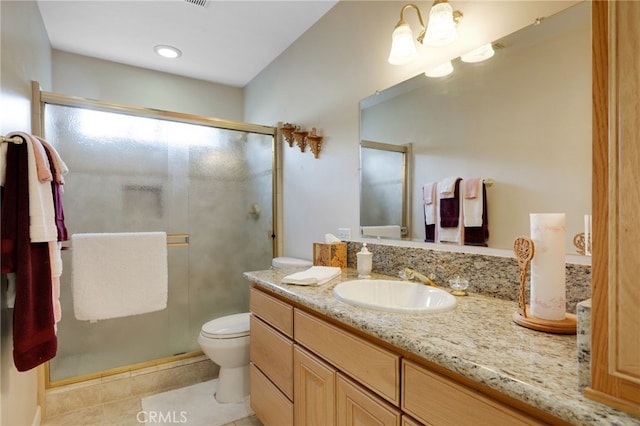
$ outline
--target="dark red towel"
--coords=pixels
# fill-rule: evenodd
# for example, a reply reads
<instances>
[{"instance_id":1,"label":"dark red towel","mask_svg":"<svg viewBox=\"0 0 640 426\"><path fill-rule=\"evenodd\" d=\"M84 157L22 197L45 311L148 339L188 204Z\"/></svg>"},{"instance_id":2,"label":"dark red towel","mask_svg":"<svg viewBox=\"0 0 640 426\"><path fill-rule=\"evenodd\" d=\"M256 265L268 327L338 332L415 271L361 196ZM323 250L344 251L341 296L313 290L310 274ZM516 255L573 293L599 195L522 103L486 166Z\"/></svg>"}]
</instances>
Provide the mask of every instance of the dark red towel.
<instances>
[{"instance_id":1,"label":"dark red towel","mask_svg":"<svg viewBox=\"0 0 640 426\"><path fill-rule=\"evenodd\" d=\"M482 220L483 218L482 226L476 227L464 227L464 244L474 246L488 246L487 242L489 238L489 236L487 206L486 187L484 183L482 183L483 201L483 205Z\"/></svg>"},{"instance_id":2,"label":"dark red towel","mask_svg":"<svg viewBox=\"0 0 640 426\"><path fill-rule=\"evenodd\" d=\"M443 228L456 228L459 223L460 204L459 189L461 178L457 178L454 187L454 198L440 198L440 226Z\"/></svg>"},{"instance_id":3,"label":"dark red towel","mask_svg":"<svg viewBox=\"0 0 640 426\"><path fill-rule=\"evenodd\" d=\"M68 232L65 225L64 216L64 212L62 200L62 185L55 181L52 182L52 192L56 222L57 233L58 235L58 241L68 241ZM49 165L52 171L55 168L51 153L48 147L44 146L48 159Z\"/></svg>"},{"instance_id":4,"label":"dark red towel","mask_svg":"<svg viewBox=\"0 0 640 426\"><path fill-rule=\"evenodd\" d=\"M29 233L29 209L27 143L17 145L11 143L7 148L7 160L5 186L2 199L1 235L2 239L2 272L16 272L16 293L13 317L13 353L14 363L18 371L27 371L54 357L57 350L57 341L52 301L52 282L48 243L31 243Z\"/></svg>"},{"instance_id":5,"label":"dark red towel","mask_svg":"<svg viewBox=\"0 0 640 426\"><path fill-rule=\"evenodd\" d=\"M435 224L427 225L425 222L425 242L435 242Z\"/></svg>"}]
</instances>

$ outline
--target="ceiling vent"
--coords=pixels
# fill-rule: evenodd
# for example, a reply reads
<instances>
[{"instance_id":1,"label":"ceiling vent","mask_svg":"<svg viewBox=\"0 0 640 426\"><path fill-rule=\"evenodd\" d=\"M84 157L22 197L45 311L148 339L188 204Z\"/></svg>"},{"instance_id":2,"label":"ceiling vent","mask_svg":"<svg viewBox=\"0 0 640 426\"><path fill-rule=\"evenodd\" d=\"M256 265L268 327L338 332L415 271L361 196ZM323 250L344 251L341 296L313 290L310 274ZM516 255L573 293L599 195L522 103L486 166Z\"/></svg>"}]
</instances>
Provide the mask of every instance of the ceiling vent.
<instances>
[{"instance_id":1,"label":"ceiling vent","mask_svg":"<svg viewBox=\"0 0 640 426\"><path fill-rule=\"evenodd\" d=\"M195 5L201 7L207 7L208 1L209 0L183 0L187 3Z\"/></svg>"}]
</instances>

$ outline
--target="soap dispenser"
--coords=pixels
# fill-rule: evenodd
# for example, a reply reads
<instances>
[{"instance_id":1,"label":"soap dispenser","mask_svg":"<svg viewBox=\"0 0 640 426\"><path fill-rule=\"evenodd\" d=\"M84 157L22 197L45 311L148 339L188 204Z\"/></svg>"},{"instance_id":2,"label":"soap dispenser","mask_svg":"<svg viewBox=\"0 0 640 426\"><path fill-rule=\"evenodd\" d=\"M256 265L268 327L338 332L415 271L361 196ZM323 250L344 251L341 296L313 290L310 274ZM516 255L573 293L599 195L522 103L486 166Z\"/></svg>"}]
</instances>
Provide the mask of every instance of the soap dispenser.
<instances>
[{"instance_id":1,"label":"soap dispenser","mask_svg":"<svg viewBox=\"0 0 640 426\"><path fill-rule=\"evenodd\" d=\"M372 259L373 255L367 248L365 243L363 243L363 246L360 252L357 253L357 264L358 278L370 278L372 269Z\"/></svg>"}]
</instances>

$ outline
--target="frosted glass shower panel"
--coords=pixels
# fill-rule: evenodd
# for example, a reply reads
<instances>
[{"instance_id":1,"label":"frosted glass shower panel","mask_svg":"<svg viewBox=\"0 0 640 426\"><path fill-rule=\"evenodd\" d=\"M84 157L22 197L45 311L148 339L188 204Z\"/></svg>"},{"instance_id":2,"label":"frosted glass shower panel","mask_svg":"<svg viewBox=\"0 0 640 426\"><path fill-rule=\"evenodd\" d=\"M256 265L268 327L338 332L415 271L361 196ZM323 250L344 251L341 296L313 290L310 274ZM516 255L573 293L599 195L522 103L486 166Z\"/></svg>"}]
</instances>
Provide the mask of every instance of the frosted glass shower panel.
<instances>
[{"instance_id":1,"label":"frosted glass shower panel","mask_svg":"<svg viewBox=\"0 0 640 426\"><path fill-rule=\"evenodd\" d=\"M165 230L171 219L166 211L167 195L172 191L168 173L170 147L165 136L165 121L148 118L63 106L48 106L45 111L46 136L62 154L71 172L66 178L65 192L70 194L64 198L67 221L73 225L73 232L112 232Z\"/></svg>"},{"instance_id":2,"label":"frosted glass shower panel","mask_svg":"<svg viewBox=\"0 0 640 426\"><path fill-rule=\"evenodd\" d=\"M189 234L189 246L168 247L168 307L163 311L90 323L75 320L70 288L72 268L69 252L63 252L64 270L61 283L61 300L63 318L58 327L58 355L50 362L50 381L56 381L200 350L196 339L203 323L215 317L248 310L248 283L241 277L244 271L267 268L272 257L273 191L273 137L195 124L66 106L45 104L45 138L58 149L71 171L65 178L64 204L67 227L70 233L163 231L169 234Z\"/></svg>"},{"instance_id":3,"label":"frosted glass shower panel","mask_svg":"<svg viewBox=\"0 0 640 426\"><path fill-rule=\"evenodd\" d=\"M190 145L190 180L189 219L191 232L190 305L196 308L190 310L190 334L197 336L202 324L218 316L248 311L248 282L241 276L244 271L269 268L273 254L272 245L272 218L273 178L272 137L225 129L212 129L211 143Z\"/></svg>"}]
</instances>

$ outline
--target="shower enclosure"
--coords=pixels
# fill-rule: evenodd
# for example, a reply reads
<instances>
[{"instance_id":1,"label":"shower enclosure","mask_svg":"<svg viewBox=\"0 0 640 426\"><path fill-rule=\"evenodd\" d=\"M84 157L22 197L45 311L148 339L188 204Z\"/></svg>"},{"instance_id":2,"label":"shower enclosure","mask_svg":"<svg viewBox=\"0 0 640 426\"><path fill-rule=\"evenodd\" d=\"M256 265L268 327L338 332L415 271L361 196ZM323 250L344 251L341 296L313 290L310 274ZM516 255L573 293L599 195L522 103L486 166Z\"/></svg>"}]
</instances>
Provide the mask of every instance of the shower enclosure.
<instances>
[{"instance_id":1,"label":"shower enclosure","mask_svg":"<svg viewBox=\"0 0 640 426\"><path fill-rule=\"evenodd\" d=\"M95 322L79 321L74 318L71 285L73 267L68 249L62 252L64 267L61 283L62 320L58 325L58 355L49 363L49 383L53 385L102 374L106 371L199 351L197 337L203 323L219 316L248 311L248 282L241 276L244 271L268 268L274 254L275 240L275 132L274 128L132 108L116 107L90 101L68 103L51 94L55 101L47 102L44 92L44 136L58 151L70 170L65 179L63 199L66 225L70 234L88 233L164 231L172 237L168 250L168 307L162 311Z\"/></svg>"}]
</instances>

